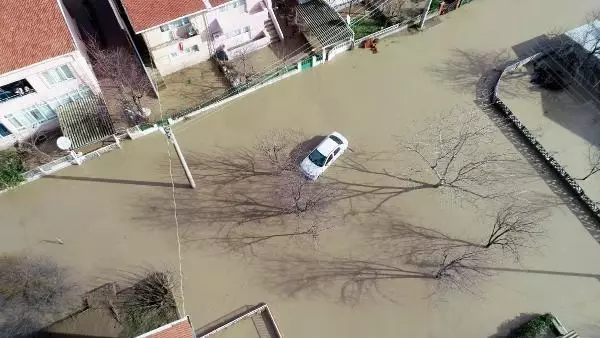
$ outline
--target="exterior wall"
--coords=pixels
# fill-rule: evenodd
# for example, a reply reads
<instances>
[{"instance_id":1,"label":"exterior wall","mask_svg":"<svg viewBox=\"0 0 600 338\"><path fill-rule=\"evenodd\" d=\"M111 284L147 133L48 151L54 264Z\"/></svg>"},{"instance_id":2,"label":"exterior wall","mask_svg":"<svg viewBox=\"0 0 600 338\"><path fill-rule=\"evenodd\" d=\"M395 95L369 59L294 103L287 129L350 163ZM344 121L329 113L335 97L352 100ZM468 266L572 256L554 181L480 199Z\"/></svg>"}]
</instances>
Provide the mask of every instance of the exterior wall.
<instances>
[{"instance_id":1,"label":"exterior wall","mask_svg":"<svg viewBox=\"0 0 600 338\"><path fill-rule=\"evenodd\" d=\"M169 32L162 32L159 26L141 33L157 68L163 76L204 61L208 60L216 50L229 49L261 37L265 27L265 21L270 20L268 7L272 5L270 1L256 0L246 0L245 5L233 7L234 0L220 6L188 16L191 24L198 34L194 36L172 40ZM199 51L184 53L184 50L197 45ZM249 47L267 45L265 44L254 44ZM243 31L247 26L249 31Z\"/></svg>"},{"instance_id":2,"label":"exterior wall","mask_svg":"<svg viewBox=\"0 0 600 338\"><path fill-rule=\"evenodd\" d=\"M76 91L83 86L87 86L95 93L99 93L99 85L85 56L79 50L74 52L5 74L0 75L0 86L24 79L28 81L31 86L36 92L0 102L0 121L13 135L0 138L0 150L12 145L18 140L27 138L33 135L36 131L56 128L58 123L56 118L37 124L29 124L24 117L16 116L27 127L20 130L7 119L7 115L16 114L20 111L38 104L50 101L62 95ZM45 71L54 69L62 65L67 65L73 74L75 78L54 84L49 84L41 74Z\"/></svg>"},{"instance_id":3,"label":"exterior wall","mask_svg":"<svg viewBox=\"0 0 600 338\"><path fill-rule=\"evenodd\" d=\"M265 21L269 20L269 16L267 6L262 0L246 0L245 6L230 9L224 12L220 9L231 4L229 3L211 10L206 15L210 30L214 43L215 50L224 49L228 49L252 40L262 33L265 27ZM245 28L249 26L249 32L244 32L235 36L229 36L237 30Z\"/></svg>"},{"instance_id":4,"label":"exterior wall","mask_svg":"<svg viewBox=\"0 0 600 338\"><path fill-rule=\"evenodd\" d=\"M142 35L157 68L162 75L166 75L209 59L211 55L209 45L209 36L203 14L197 14L189 17L191 26L199 33L191 37L171 40L169 32L161 32L159 27L143 32ZM183 50L197 46L199 51L184 54L180 48L180 43ZM176 52L177 56L172 55Z\"/></svg>"}]
</instances>

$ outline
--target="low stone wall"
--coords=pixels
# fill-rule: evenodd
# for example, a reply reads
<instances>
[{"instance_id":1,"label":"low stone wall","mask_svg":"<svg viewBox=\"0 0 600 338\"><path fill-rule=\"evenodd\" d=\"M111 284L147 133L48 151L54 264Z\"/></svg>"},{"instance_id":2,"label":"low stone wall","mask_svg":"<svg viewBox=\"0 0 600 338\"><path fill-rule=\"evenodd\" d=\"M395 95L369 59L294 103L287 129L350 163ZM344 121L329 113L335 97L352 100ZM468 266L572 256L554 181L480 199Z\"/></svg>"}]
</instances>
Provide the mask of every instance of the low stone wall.
<instances>
[{"instance_id":1,"label":"low stone wall","mask_svg":"<svg viewBox=\"0 0 600 338\"><path fill-rule=\"evenodd\" d=\"M511 110L502 100L499 95L499 90L503 77L507 74L529 63L542 56L544 53L538 53L511 65L510 65L503 70L499 79L494 88L492 98L492 102L505 117L516 127L531 146L535 148L538 153L544 160L557 174L561 179L579 199L594 215L600 222L600 209L596 203L590 198L576 181L563 167L543 146L528 129L514 114Z\"/></svg>"}]
</instances>

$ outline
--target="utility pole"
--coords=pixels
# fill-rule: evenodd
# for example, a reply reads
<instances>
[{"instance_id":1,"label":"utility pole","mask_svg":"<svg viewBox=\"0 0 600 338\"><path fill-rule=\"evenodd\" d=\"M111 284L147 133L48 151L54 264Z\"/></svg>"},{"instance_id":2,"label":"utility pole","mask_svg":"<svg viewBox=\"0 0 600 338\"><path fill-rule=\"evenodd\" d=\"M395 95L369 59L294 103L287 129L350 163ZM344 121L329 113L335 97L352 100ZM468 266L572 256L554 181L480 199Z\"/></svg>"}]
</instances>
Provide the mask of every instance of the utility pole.
<instances>
[{"instance_id":1,"label":"utility pole","mask_svg":"<svg viewBox=\"0 0 600 338\"><path fill-rule=\"evenodd\" d=\"M183 168L191 188L195 189L196 185L194 180L192 176L186 161L176 139L174 134L169 125L160 127L167 137L170 142L172 143L175 150Z\"/></svg>"},{"instance_id":2,"label":"utility pole","mask_svg":"<svg viewBox=\"0 0 600 338\"><path fill-rule=\"evenodd\" d=\"M425 8L421 18L421 23L420 21L419 29L422 30L426 21L428 13L432 4L432 1L434 0L428 0L427 5Z\"/></svg>"}]
</instances>

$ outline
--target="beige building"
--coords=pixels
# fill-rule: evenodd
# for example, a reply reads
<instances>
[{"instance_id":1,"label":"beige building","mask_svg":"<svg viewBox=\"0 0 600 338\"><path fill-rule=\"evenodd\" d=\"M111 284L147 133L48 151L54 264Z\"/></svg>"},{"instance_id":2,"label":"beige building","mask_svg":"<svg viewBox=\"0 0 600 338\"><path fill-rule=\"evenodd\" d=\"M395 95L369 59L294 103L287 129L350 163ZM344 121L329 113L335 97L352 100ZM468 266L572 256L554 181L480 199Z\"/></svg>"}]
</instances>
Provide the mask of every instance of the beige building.
<instances>
[{"instance_id":1,"label":"beige building","mask_svg":"<svg viewBox=\"0 0 600 338\"><path fill-rule=\"evenodd\" d=\"M273 12L271 0L233 0L229 1L217 0L155 0L151 4L136 0L121 0L127 16L135 33L141 35L152 57L154 63L161 74L166 75L206 60L216 53L231 60L242 53L247 53L262 48L279 39L283 39L283 35Z\"/></svg>"},{"instance_id":2,"label":"beige building","mask_svg":"<svg viewBox=\"0 0 600 338\"><path fill-rule=\"evenodd\" d=\"M60 0L4 0L1 7L3 12L1 17L10 20L1 24L11 28L0 31L0 149L8 148L20 140L28 139L37 132L57 128L58 124L56 112L58 107L100 91L98 82L93 72L78 31L73 19L69 16Z\"/></svg>"}]
</instances>

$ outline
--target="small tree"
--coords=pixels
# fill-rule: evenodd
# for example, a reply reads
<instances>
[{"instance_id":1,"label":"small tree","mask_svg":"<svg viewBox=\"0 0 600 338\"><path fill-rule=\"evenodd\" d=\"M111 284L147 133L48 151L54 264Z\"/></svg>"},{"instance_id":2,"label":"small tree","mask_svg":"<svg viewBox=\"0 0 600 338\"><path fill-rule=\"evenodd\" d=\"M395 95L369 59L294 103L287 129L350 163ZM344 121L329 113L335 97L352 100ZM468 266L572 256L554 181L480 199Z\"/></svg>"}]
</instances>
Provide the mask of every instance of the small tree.
<instances>
[{"instance_id":1,"label":"small tree","mask_svg":"<svg viewBox=\"0 0 600 338\"><path fill-rule=\"evenodd\" d=\"M0 261L0 331L0 337L26 336L38 330L64 312L70 307L76 293L75 286L69 283L67 271L48 259L23 256L1 256Z\"/></svg>"},{"instance_id":2,"label":"small tree","mask_svg":"<svg viewBox=\"0 0 600 338\"><path fill-rule=\"evenodd\" d=\"M404 148L417 155L423 169L433 177L434 181L430 186L434 188L448 188L457 193L463 193L480 198L495 196L498 188L509 180L523 176L522 161L514 154L507 150L503 151L494 141L493 135L495 130L489 121L485 121L479 112L461 112L455 110L430 120L426 129L417 133L415 139L403 144Z\"/></svg>"},{"instance_id":3,"label":"small tree","mask_svg":"<svg viewBox=\"0 0 600 338\"><path fill-rule=\"evenodd\" d=\"M589 168L587 172L584 176L579 178L574 178L577 180L585 181L587 179L597 173L600 172L600 149L592 145L590 145L588 149L588 168Z\"/></svg>"},{"instance_id":4,"label":"small tree","mask_svg":"<svg viewBox=\"0 0 600 338\"><path fill-rule=\"evenodd\" d=\"M93 66L100 81L104 86L118 89L118 95L117 99L120 105L122 112L129 123L134 125L146 120L145 116L142 110L141 99L145 96L152 90L152 86L140 63L134 56L130 50L122 47L116 47L109 49L103 49L95 38L89 36L87 44L87 50L92 60Z\"/></svg>"},{"instance_id":5,"label":"small tree","mask_svg":"<svg viewBox=\"0 0 600 338\"><path fill-rule=\"evenodd\" d=\"M526 202L522 202L518 204L511 203L500 208L495 215L493 225L489 237L483 245L484 248L490 248L494 246L500 247L502 250L510 252L518 259L520 249L529 246L533 240L544 233L541 223L549 216L545 207L539 207Z\"/></svg>"},{"instance_id":6,"label":"small tree","mask_svg":"<svg viewBox=\"0 0 600 338\"><path fill-rule=\"evenodd\" d=\"M486 249L479 249L467 248L463 250L447 250L443 252L437 266L436 270L432 273L432 277L436 280L437 284L436 289L443 291L451 291L455 290L473 292L477 282L489 275L489 274L484 268L489 261L490 257Z\"/></svg>"}]
</instances>

